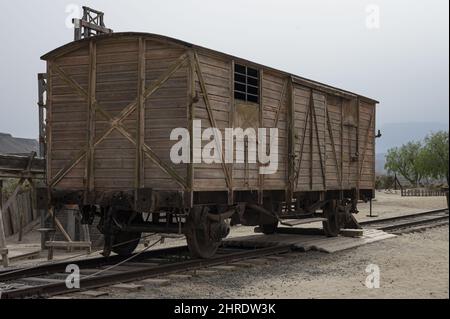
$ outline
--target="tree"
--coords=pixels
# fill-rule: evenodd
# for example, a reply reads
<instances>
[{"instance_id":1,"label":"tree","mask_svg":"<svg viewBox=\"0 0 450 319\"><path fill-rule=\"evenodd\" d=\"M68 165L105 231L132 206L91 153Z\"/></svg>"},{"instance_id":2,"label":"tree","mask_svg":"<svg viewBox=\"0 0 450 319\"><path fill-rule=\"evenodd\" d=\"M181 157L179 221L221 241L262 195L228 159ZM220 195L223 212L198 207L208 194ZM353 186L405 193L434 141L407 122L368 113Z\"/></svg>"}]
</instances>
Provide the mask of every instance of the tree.
<instances>
[{"instance_id":1,"label":"tree","mask_svg":"<svg viewBox=\"0 0 450 319\"><path fill-rule=\"evenodd\" d=\"M394 148L389 150L386 156L386 162L385 169L390 173L394 173L398 174L402 176L410 182L413 186L417 186L419 182L423 177L425 172L423 163L422 144L419 142L410 142L398 148Z\"/></svg>"},{"instance_id":2,"label":"tree","mask_svg":"<svg viewBox=\"0 0 450 319\"><path fill-rule=\"evenodd\" d=\"M447 181L447 186L449 183L449 133L445 131L441 131L428 135L425 139L425 144L422 151L422 161L423 169L426 175L432 178L441 180L444 179Z\"/></svg>"}]
</instances>

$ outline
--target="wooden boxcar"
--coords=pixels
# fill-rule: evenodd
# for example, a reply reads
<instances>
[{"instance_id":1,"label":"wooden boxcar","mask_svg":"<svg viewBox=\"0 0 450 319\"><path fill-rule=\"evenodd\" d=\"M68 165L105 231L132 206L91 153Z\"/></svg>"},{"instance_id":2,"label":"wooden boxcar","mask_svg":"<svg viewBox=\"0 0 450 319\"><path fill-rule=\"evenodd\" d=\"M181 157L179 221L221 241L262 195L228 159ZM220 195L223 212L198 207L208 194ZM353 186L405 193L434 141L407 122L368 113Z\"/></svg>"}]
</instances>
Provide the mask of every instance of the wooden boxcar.
<instances>
[{"instance_id":1,"label":"wooden boxcar","mask_svg":"<svg viewBox=\"0 0 450 319\"><path fill-rule=\"evenodd\" d=\"M136 33L115 33L72 42L43 56L47 64L46 160L47 166L47 188L41 197L42 205L56 207L66 204L79 204L85 222L92 222L95 216L100 216L99 228L105 235L105 253L128 254L134 250L142 232L184 233L193 254L205 258L212 256L223 238L228 235L230 224L258 225L265 234L275 232L278 224L291 225L322 220L327 235L336 236L341 227L357 227L352 213L356 213L358 199L369 200L374 196L375 166L375 122L377 101L346 91L212 50L159 35ZM275 174L259 175L260 163L194 163L193 137L191 141L190 163L173 164L169 153L176 142L169 139L174 128L185 128L193 135L193 120L201 120L203 127L224 128L277 128L279 166Z\"/></svg>"}]
</instances>

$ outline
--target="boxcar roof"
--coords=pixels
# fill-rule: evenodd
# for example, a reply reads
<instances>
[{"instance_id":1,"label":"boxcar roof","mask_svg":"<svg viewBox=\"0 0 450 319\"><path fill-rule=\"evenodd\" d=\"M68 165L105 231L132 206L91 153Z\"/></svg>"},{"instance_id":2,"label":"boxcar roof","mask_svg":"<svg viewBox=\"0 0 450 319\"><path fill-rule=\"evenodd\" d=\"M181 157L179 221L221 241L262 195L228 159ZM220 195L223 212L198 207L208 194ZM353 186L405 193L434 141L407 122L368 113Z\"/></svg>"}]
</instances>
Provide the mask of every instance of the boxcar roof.
<instances>
[{"instance_id":1,"label":"boxcar roof","mask_svg":"<svg viewBox=\"0 0 450 319\"><path fill-rule=\"evenodd\" d=\"M82 47L92 39L99 39L133 37L145 37L151 39L172 43L173 44L190 48L195 48L209 53L218 56L225 58L232 59L244 64L250 64L256 67L274 71L292 77L293 81L297 83L333 94L334 94L349 98L353 98L358 97L369 102L378 104L378 101L358 94L309 79L287 72L276 69L234 56L221 52L210 49L180 40L161 35L148 33L130 32L121 32L102 35L84 39L69 43L49 52L41 57L42 60L51 60L72 51Z\"/></svg>"}]
</instances>

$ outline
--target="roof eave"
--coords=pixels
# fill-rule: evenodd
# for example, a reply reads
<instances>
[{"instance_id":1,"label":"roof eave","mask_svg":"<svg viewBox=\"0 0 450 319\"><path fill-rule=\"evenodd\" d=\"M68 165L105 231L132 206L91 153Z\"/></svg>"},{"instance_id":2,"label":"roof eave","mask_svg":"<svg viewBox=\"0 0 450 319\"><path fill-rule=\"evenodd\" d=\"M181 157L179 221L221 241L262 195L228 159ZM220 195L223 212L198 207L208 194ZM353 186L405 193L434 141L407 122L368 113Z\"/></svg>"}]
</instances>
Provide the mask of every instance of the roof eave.
<instances>
[{"instance_id":1,"label":"roof eave","mask_svg":"<svg viewBox=\"0 0 450 319\"><path fill-rule=\"evenodd\" d=\"M221 52L217 51L180 40L161 35L149 33L137 32L122 32L118 33L105 34L72 42L71 42L47 53L40 58L45 61L54 59L62 55L77 49L79 47L90 41L116 37L137 36L142 36L149 37L163 41L167 41L181 46L203 50L220 56L243 62L247 62L255 66L283 74L292 78L294 82L326 92L347 98L355 98L357 97L369 103L377 104L381 103L376 100L348 91L341 89L319 82L305 78L280 70L263 65L241 58Z\"/></svg>"}]
</instances>

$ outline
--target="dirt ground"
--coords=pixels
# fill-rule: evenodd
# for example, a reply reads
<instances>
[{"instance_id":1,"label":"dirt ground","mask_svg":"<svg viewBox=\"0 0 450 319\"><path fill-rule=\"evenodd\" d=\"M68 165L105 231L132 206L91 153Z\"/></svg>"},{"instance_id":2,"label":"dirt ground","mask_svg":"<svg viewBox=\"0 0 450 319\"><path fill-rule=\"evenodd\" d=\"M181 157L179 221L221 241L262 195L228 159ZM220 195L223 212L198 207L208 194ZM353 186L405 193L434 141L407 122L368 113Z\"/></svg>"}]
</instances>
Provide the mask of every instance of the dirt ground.
<instances>
[{"instance_id":1,"label":"dirt ground","mask_svg":"<svg viewBox=\"0 0 450 319\"><path fill-rule=\"evenodd\" d=\"M236 271L214 275L193 277L190 279L173 281L168 287L153 288L147 287L138 293L126 293L111 289L101 289L109 293L108 298L171 298L175 299L206 298L229 298L233 299L250 298L285 298L289 299L342 298L348 299L361 298L449 298L449 238L448 227L440 227L420 233L408 234L384 241L333 254L327 254L316 252L299 253L297 257L292 257L266 265L240 269ZM380 288L368 289L365 284L368 274L365 268L370 264L376 264L380 270Z\"/></svg>"},{"instance_id":2,"label":"dirt ground","mask_svg":"<svg viewBox=\"0 0 450 319\"><path fill-rule=\"evenodd\" d=\"M198 276L188 280L172 282L170 286L157 288L145 287L145 290L138 293L125 293L115 290L107 290L110 298L171 298L175 299L190 298L284 298L292 299L301 298L349 298L449 298L449 227L440 227L422 232L402 235L395 238L332 254L314 252L300 253L297 257L289 258L281 262L274 262L267 265L241 269L237 271L209 276ZM373 213L378 214L379 218L384 218L446 207L445 197L402 197L397 194L387 194L383 192L377 192L377 200L373 202ZM380 288L368 289L365 284L367 276L366 267L371 264L378 265L380 272ZM369 204L360 204L360 214L356 215L359 221L371 219L365 216L369 213ZM252 233L253 228L241 227L233 230L233 236L240 236Z\"/></svg>"},{"instance_id":3,"label":"dirt ground","mask_svg":"<svg viewBox=\"0 0 450 319\"><path fill-rule=\"evenodd\" d=\"M387 193L383 191L376 191L376 197L373 202L373 214L377 214L379 218L386 218L419 212L429 210L446 208L447 206L446 197L401 197L400 192L392 193ZM356 216L359 221L368 220L367 216L369 213L369 203L360 203L358 206L360 213Z\"/></svg>"},{"instance_id":4,"label":"dirt ground","mask_svg":"<svg viewBox=\"0 0 450 319\"><path fill-rule=\"evenodd\" d=\"M176 280L166 287L153 288L147 287L142 291L133 293L110 289L101 289L109 292L108 298L323 298L449 298L449 234L448 227L440 227L420 233L407 234L391 239L333 254L327 254L316 252L299 253L297 257L288 258L281 262L272 262L268 265L249 268L240 268L234 272L194 277L188 280ZM377 192L377 198L373 203L373 213L382 218L407 214L446 207L445 197L402 197L398 194L387 194L383 192ZM365 271L369 264L376 264L380 270L380 289L368 289L365 284L368 275ZM184 239L166 239L164 244L155 246L156 249L187 244ZM232 237L253 234L253 227L235 227L232 231ZM359 204L360 213L356 216L359 221L371 219L365 216L369 213L369 204ZM26 236L25 243L36 245L40 238L33 232ZM20 262L17 266L29 265L44 261L43 259ZM59 252L57 258L66 258L80 253L68 253ZM11 238L9 244L13 245L17 244L16 238ZM151 243L155 238L149 238Z\"/></svg>"}]
</instances>

